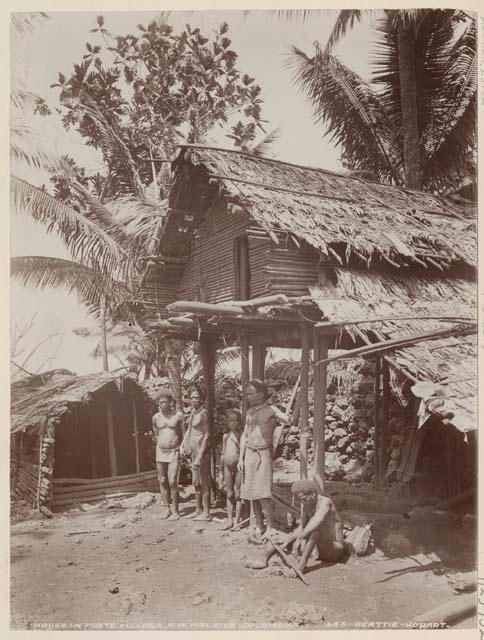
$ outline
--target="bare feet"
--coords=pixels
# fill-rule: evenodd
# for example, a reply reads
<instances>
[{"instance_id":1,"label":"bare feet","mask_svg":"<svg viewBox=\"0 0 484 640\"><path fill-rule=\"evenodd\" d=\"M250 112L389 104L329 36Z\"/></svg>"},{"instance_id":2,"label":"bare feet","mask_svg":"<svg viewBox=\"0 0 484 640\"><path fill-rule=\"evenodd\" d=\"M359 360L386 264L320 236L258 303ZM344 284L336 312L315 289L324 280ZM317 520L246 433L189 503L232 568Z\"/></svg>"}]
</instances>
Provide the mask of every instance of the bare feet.
<instances>
[{"instance_id":1,"label":"bare feet","mask_svg":"<svg viewBox=\"0 0 484 640\"><path fill-rule=\"evenodd\" d=\"M196 511L192 513L187 515L186 518L195 518L199 517L202 513L202 511L196 510Z\"/></svg>"},{"instance_id":2,"label":"bare feet","mask_svg":"<svg viewBox=\"0 0 484 640\"><path fill-rule=\"evenodd\" d=\"M170 511L169 508L166 507L162 509L160 516L161 519L168 519L170 515Z\"/></svg>"},{"instance_id":3,"label":"bare feet","mask_svg":"<svg viewBox=\"0 0 484 640\"><path fill-rule=\"evenodd\" d=\"M168 521L175 521L179 520L181 516L179 512L173 512L175 513L170 513L172 514L168 517Z\"/></svg>"},{"instance_id":4,"label":"bare feet","mask_svg":"<svg viewBox=\"0 0 484 640\"><path fill-rule=\"evenodd\" d=\"M267 528L264 534L265 537L270 537L275 536L279 534L279 532L277 529L273 528Z\"/></svg>"},{"instance_id":5,"label":"bare feet","mask_svg":"<svg viewBox=\"0 0 484 640\"><path fill-rule=\"evenodd\" d=\"M233 522L231 519L227 519L223 525L220 529L220 530L224 531L232 528L233 526Z\"/></svg>"},{"instance_id":6,"label":"bare feet","mask_svg":"<svg viewBox=\"0 0 484 640\"><path fill-rule=\"evenodd\" d=\"M212 518L211 518L210 514L202 512L203 513L201 513L195 517L194 516L194 521L204 521L208 522L211 521Z\"/></svg>"}]
</instances>

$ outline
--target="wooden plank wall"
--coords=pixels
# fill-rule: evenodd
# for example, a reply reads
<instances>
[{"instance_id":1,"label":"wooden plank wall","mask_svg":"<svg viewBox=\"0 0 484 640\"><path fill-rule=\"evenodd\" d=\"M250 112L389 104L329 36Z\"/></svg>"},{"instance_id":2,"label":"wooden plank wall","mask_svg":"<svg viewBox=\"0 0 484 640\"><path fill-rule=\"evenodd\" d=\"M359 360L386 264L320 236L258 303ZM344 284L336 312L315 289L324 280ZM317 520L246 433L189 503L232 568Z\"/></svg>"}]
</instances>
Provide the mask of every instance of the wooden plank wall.
<instances>
[{"instance_id":1,"label":"wooden plank wall","mask_svg":"<svg viewBox=\"0 0 484 640\"><path fill-rule=\"evenodd\" d=\"M265 232L259 227L251 226L247 232L249 245L250 283L251 298L263 296L270 293L268 273L266 269L270 261L272 242Z\"/></svg>"},{"instance_id":2,"label":"wooden plank wall","mask_svg":"<svg viewBox=\"0 0 484 640\"><path fill-rule=\"evenodd\" d=\"M223 302L233 299L235 294L234 239L246 232L248 225L248 218L246 214L231 213L224 209L207 212L196 237L192 241L189 258L178 289L178 300L196 300L211 303Z\"/></svg>"},{"instance_id":3,"label":"wooden plank wall","mask_svg":"<svg viewBox=\"0 0 484 640\"><path fill-rule=\"evenodd\" d=\"M17 434L11 438L10 455L11 453L11 492L14 500L19 499L27 501L31 506L35 506L37 497L39 466L39 442L38 438L27 434Z\"/></svg>"},{"instance_id":4,"label":"wooden plank wall","mask_svg":"<svg viewBox=\"0 0 484 640\"><path fill-rule=\"evenodd\" d=\"M142 289L142 297L144 305L152 314L156 315L168 305L177 299L177 285L181 277L183 270L183 265L169 265L165 267L157 267L151 268L146 277Z\"/></svg>"},{"instance_id":5,"label":"wooden plank wall","mask_svg":"<svg viewBox=\"0 0 484 640\"><path fill-rule=\"evenodd\" d=\"M314 252L305 248L298 249L292 241L279 240L279 244L272 243L269 261L266 268L266 275L268 283L268 291L273 294L282 293L291 296L304 296L309 294L308 287L316 285L318 277L318 259Z\"/></svg>"}]
</instances>

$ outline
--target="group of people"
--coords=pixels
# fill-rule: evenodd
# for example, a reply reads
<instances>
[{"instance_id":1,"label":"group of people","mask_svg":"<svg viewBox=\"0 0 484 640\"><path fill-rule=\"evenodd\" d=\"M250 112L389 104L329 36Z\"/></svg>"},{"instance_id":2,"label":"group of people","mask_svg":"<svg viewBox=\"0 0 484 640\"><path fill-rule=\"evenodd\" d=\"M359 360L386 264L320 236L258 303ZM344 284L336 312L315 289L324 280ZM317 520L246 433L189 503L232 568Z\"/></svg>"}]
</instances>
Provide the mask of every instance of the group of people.
<instances>
[{"instance_id":1,"label":"group of people","mask_svg":"<svg viewBox=\"0 0 484 640\"><path fill-rule=\"evenodd\" d=\"M317 547L321 561L336 562L343 552L343 533L341 520L331 499L318 494L316 487L311 481L305 480L293 483L292 494L302 502L303 516L295 529L282 539L274 526L272 495L273 460L284 426L288 421L287 415L270 403L268 389L262 380L253 379L246 388L248 408L244 426L242 424L241 412L235 408L227 410L227 431L223 437L219 469L219 483L225 487L227 514L222 529L233 529L246 519L245 507L251 502L255 521L254 538L268 541L261 555L248 563L251 568L263 568L275 549L268 539L277 540L284 547L300 554L300 568L303 572L311 552ZM192 482L195 490L196 510L185 517L199 521L210 521L210 486L211 448L208 410L204 407L205 394L200 387L194 386L189 391L191 411L187 421L183 412L176 409L174 397L168 383L158 394L159 411L153 418L153 433L156 444L156 457L161 499L161 518L174 521L180 519L178 481L181 454L191 456Z\"/></svg>"}]
</instances>

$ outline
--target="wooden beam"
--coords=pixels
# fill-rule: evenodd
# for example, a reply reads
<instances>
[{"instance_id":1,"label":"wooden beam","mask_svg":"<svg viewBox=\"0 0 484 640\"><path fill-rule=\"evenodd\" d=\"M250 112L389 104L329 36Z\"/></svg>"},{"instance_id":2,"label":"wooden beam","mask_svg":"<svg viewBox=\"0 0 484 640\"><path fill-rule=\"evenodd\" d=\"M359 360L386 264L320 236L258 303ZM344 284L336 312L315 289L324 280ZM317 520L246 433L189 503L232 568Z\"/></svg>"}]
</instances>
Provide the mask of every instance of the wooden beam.
<instances>
[{"instance_id":1,"label":"wooden beam","mask_svg":"<svg viewBox=\"0 0 484 640\"><path fill-rule=\"evenodd\" d=\"M313 479L320 494L324 495L325 455L325 425L327 382L327 368L326 361L328 353L328 346L329 342L327 337L320 337L316 329L314 335L314 375L313 379L314 395L313 429L314 451L314 475Z\"/></svg>"},{"instance_id":2,"label":"wooden beam","mask_svg":"<svg viewBox=\"0 0 484 640\"><path fill-rule=\"evenodd\" d=\"M308 479L308 442L309 420L309 401L308 397L309 381L309 354L311 346L311 329L306 325L301 325L301 339L302 343L301 354L300 390L299 394L300 402L300 414L299 418L300 438L300 478Z\"/></svg>"},{"instance_id":3,"label":"wooden beam","mask_svg":"<svg viewBox=\"0 0 484 640\"><path fill-rule=\"evenodd\" d=\"M111 396L108 396L106 405L107 421L108 445L110 465L111 476L118 476L117 461L115 443L114 428L113 411L112 400Z\"/></svg>"},{"instance_id":4,"label":"wooden beam","mask_svg":"<svg viewBox=\"0 0 484 640\"><path fill-rule=\"evenodd\" d=\"M380 381L381 363L380 358L376 358L375 365L374 392L374 480L375 488L380 488L380 418L379 414L380 402Z\"/></svg>"},{"instance_id":5,"label":"wooden beam","mask_svg":"<svg viewBox=\"0 0 484 640\"><path fill-rule=\"evenodd\" d=\"M205 303L193 301L177 301L167 305L166 309L171 312L174 311L184 311L202 314L225 315L240 315L244 313L243 308L235 305L222 305Z\"/></svg>"},{"instance_id":6,"label":"wooden beam","mask_svg":"<svg viewBox=\"0 0 484 640\"><path fill-rule=\"evenodd\" d=\"M245 428L245 423L247 411L247 404L246 391L250 379L249 360L249 340L247 334L240 334L241 358L241 382L242 404L241 402L242 423Z\"/></svg>"},{"instance_id":7,"label":"wooden beam","mask_svg":"<svg viewBox=\"0 0 484 640\"><path fill-rule=\"evenodd\" d=\"M477 333L477 326L465 329L448 329L425 332L411 336L386 340L378 342L372 343L366 346L348 350L343 354L326 358L326 362L331 362L342 359L360 356L367 356L380 354L387 350L393 350L408 347L423 341L427 341L449 337L473 335Z\"/></svg>"},{"instance_id":8,"label":"wooden beam","mask_svg":"<svg viewBox=\"0 0 484 640\"><path fill-rule=\"evenodd\" d=\"M383 404L382 408L381 439L381 465L380 482L383 487L386 483L386 470L388 462L388 428L390 409L391 394L390 385L390 379L389 364L384 358L382 361L382 366Z\"/></svg>"}]
</instances>

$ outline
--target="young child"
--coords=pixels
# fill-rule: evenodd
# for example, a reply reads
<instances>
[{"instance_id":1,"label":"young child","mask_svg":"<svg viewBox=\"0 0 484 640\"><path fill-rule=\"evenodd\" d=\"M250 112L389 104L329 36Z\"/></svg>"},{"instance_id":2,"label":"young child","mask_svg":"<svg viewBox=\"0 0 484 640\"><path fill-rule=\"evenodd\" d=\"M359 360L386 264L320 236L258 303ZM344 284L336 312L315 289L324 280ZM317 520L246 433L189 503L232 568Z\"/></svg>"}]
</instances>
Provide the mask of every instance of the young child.
<instances>
[{"instance_id":1,"label":"young child","mask_svg":"<svg viewBox=\"0 0 484 640\"><path fill-rule=\"evenodd\" d=\"M227 530L238 524L241 520L242 503L240 497L241 475L237 468L240 451L240 440L242 432L241 415L237 409L231 409L227 411L228 428L228 432L224 434L223 439L220 463L220 483L225 485L227 500L227 518L221 530ZM234 517L234 506L235 508L235 520Z\"/></svg>"}]
</instances>

